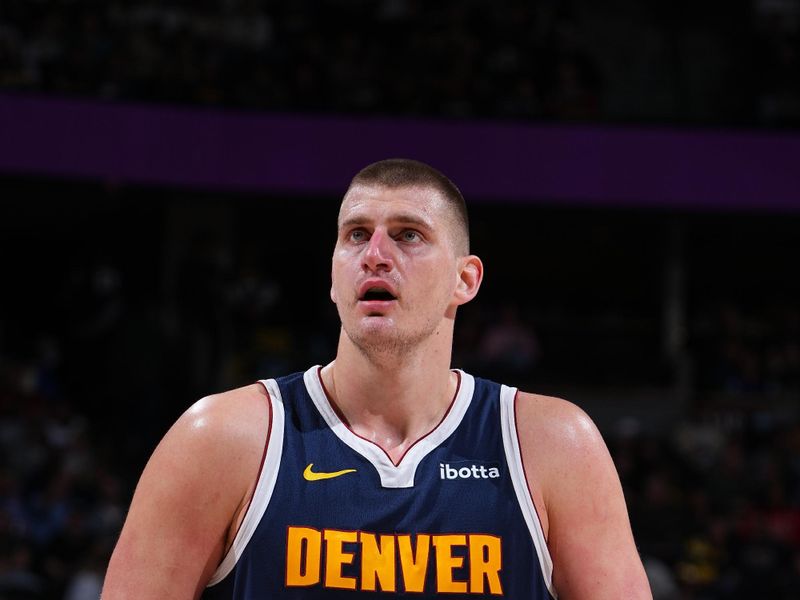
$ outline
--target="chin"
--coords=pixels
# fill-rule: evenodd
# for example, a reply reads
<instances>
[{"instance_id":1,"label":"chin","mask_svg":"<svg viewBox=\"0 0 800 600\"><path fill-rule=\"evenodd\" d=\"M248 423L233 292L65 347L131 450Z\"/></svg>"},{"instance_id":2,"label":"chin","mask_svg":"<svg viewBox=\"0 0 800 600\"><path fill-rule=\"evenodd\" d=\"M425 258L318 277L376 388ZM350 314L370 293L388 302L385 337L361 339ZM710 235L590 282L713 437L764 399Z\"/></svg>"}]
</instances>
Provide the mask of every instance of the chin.
<instances>
[{"instance_id":1,"label":"chin","mask_svg":"<svg viewBox=\"0 0 800 600\"><path fill-rule=\"evenodd\" d=\"M393 319L386 316L365 316L360 319L353 333L355 337L361 339L380 338L392 339L401 335Z\"/></svg>"},{"instance_id":2,"label":"chin","mask_svg":"<svg viewBox=\"0 0 800 600\"><path fill-rule=\"evenodd\" d=\"M388 317L365 317L360 320L355 328L345 328L345 332L354 345L363 353L372 357L399 357L411 351L431 335L432 331L411 331L399 329L394 321Z\"/></svg>"},{"instance_id":3,"label":"chin","mask_svg":"<svg viewBox=\"0 0 800 600\"><path fill-rule=\"evenodd\" d=\"M344 330L347 335L357 346L370 345L377 343L385 343L400 337L400 333L394 322L391 318L378 316L371 317L361 317L351 324L343 325Z\"/></svg>"}]
</instances>

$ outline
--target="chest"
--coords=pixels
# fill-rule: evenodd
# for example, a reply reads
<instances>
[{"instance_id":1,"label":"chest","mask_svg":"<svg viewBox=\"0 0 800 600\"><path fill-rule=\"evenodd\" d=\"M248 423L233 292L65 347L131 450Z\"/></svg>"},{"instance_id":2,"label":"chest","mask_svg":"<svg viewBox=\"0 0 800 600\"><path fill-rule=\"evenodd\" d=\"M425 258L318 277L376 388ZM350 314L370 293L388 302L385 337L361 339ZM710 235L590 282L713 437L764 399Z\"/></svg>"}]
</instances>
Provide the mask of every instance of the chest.
<instances>
[{"instance_id":1,"label":"chest","mask_svg":"<svg viewBox=\"0 0 800 600\"><path fill-rule=\"evenodd\" d=\"M207 591L207 598L349 598L386 597L386 592L431 599L445 593L451 598L495 597L548 598L529 524L530 516L519 504L520 478L518 463L508 448L506 429L501 428L499 386L477 385L469 377L440 426L413 445L396 465L379 447L355 435L338 418L313 377L306 372L304 387L290 382L271 388L277 417L260 486L263 509L251 510L239 535L245 541L235 552L235 567L223 581Z\"/></svg>"},{"instance_id":2,"label":"chest","mask_svg":"<svg viewBox=\"0 0 800 600\"><path fill-rule=\"evenodd\" d=\"M250 545L263 556L278 557L287 587L370 591L496 594L503 592L503 554L517 548L529 553L529 539L514 493L499 432L487 422L464 426L430 450L415 464L376 462L346 444L328 428L305 423L303 419L288 418L285 434L283 456L272 500ZM404 478L391 471L413 468L410 486L391 487L391 483Z\"/></svg>"}]
</instances>

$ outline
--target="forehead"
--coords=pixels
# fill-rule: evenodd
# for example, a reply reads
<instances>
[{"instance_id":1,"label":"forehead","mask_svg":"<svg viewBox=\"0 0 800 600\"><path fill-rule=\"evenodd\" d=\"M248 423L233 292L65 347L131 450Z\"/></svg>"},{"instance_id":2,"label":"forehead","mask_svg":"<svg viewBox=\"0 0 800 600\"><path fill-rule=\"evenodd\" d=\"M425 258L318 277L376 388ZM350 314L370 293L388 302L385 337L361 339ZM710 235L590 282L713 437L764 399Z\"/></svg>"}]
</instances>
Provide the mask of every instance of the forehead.
<instances>
[{"instance_id":1,"label":"forehead","mask_svg":"<svg viewBox=\"0 0 800 600\"><path fill-rule=\"evenodd\" d=\"M412 186L395 188L357 184L350 188L343 200L339 211L338 226L342 228L344 224L377 221L419 221L431 227L435 227L442 221L451 219L446 202L437 190L427 187Z\"/></svg>"}]
</instances>

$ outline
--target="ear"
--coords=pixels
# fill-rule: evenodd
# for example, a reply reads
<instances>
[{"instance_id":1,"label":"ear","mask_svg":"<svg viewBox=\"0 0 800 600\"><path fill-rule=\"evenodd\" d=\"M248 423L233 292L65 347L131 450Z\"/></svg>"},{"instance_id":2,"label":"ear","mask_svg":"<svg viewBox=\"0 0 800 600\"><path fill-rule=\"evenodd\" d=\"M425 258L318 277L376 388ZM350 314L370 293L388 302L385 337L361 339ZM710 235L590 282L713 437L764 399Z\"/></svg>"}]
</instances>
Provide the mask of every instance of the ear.
<instances>
[{"instance_id":1,"label":"ear","mask_svg":"<svg viewBox=\"0 0 800 600\"><path fill-rule=\"evenodd\" d=\"M483 278L483 265L481 259L473 254L460 258L460 266L457 285L454 294L454 298L456 305L461 305L465 304L474 298L477 294Z\"/></svg>"}]
</instances>

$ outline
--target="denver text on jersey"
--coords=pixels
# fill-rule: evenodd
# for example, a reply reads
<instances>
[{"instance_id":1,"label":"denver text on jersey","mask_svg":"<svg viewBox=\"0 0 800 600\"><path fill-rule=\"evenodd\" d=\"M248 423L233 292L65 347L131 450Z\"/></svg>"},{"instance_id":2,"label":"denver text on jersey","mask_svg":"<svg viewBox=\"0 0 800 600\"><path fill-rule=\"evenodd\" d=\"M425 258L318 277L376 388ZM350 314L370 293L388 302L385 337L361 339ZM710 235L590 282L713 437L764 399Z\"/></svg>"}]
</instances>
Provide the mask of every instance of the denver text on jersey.
<instances>
[{"instance_id":1,"label":"denver text on jersey","mask_svg":"<svg viewBox=\"0 0 800 600\"><path fill-rule=\"evenodd\" d=\"M399 588L409 592L461 593L503 595L499 573L502 567L501 540L496 536L476 534L454 534L440 535L378 534L361 531L317 530L313 528L290 526L287 533L286 587L304 587L320 585L326 588L373 591L396 592ZM435 556L435 580L431 583L435 590L425 590L427 572ZM344 575L343 567L353 564L358 557L360 564L358 575ZM468 563L468 580L458 581L453 571L462 567ZM402 578L402 587L398 586L398 578ZM399 573L396 565L399 557Z\"/></svg>"}]
</instances>

